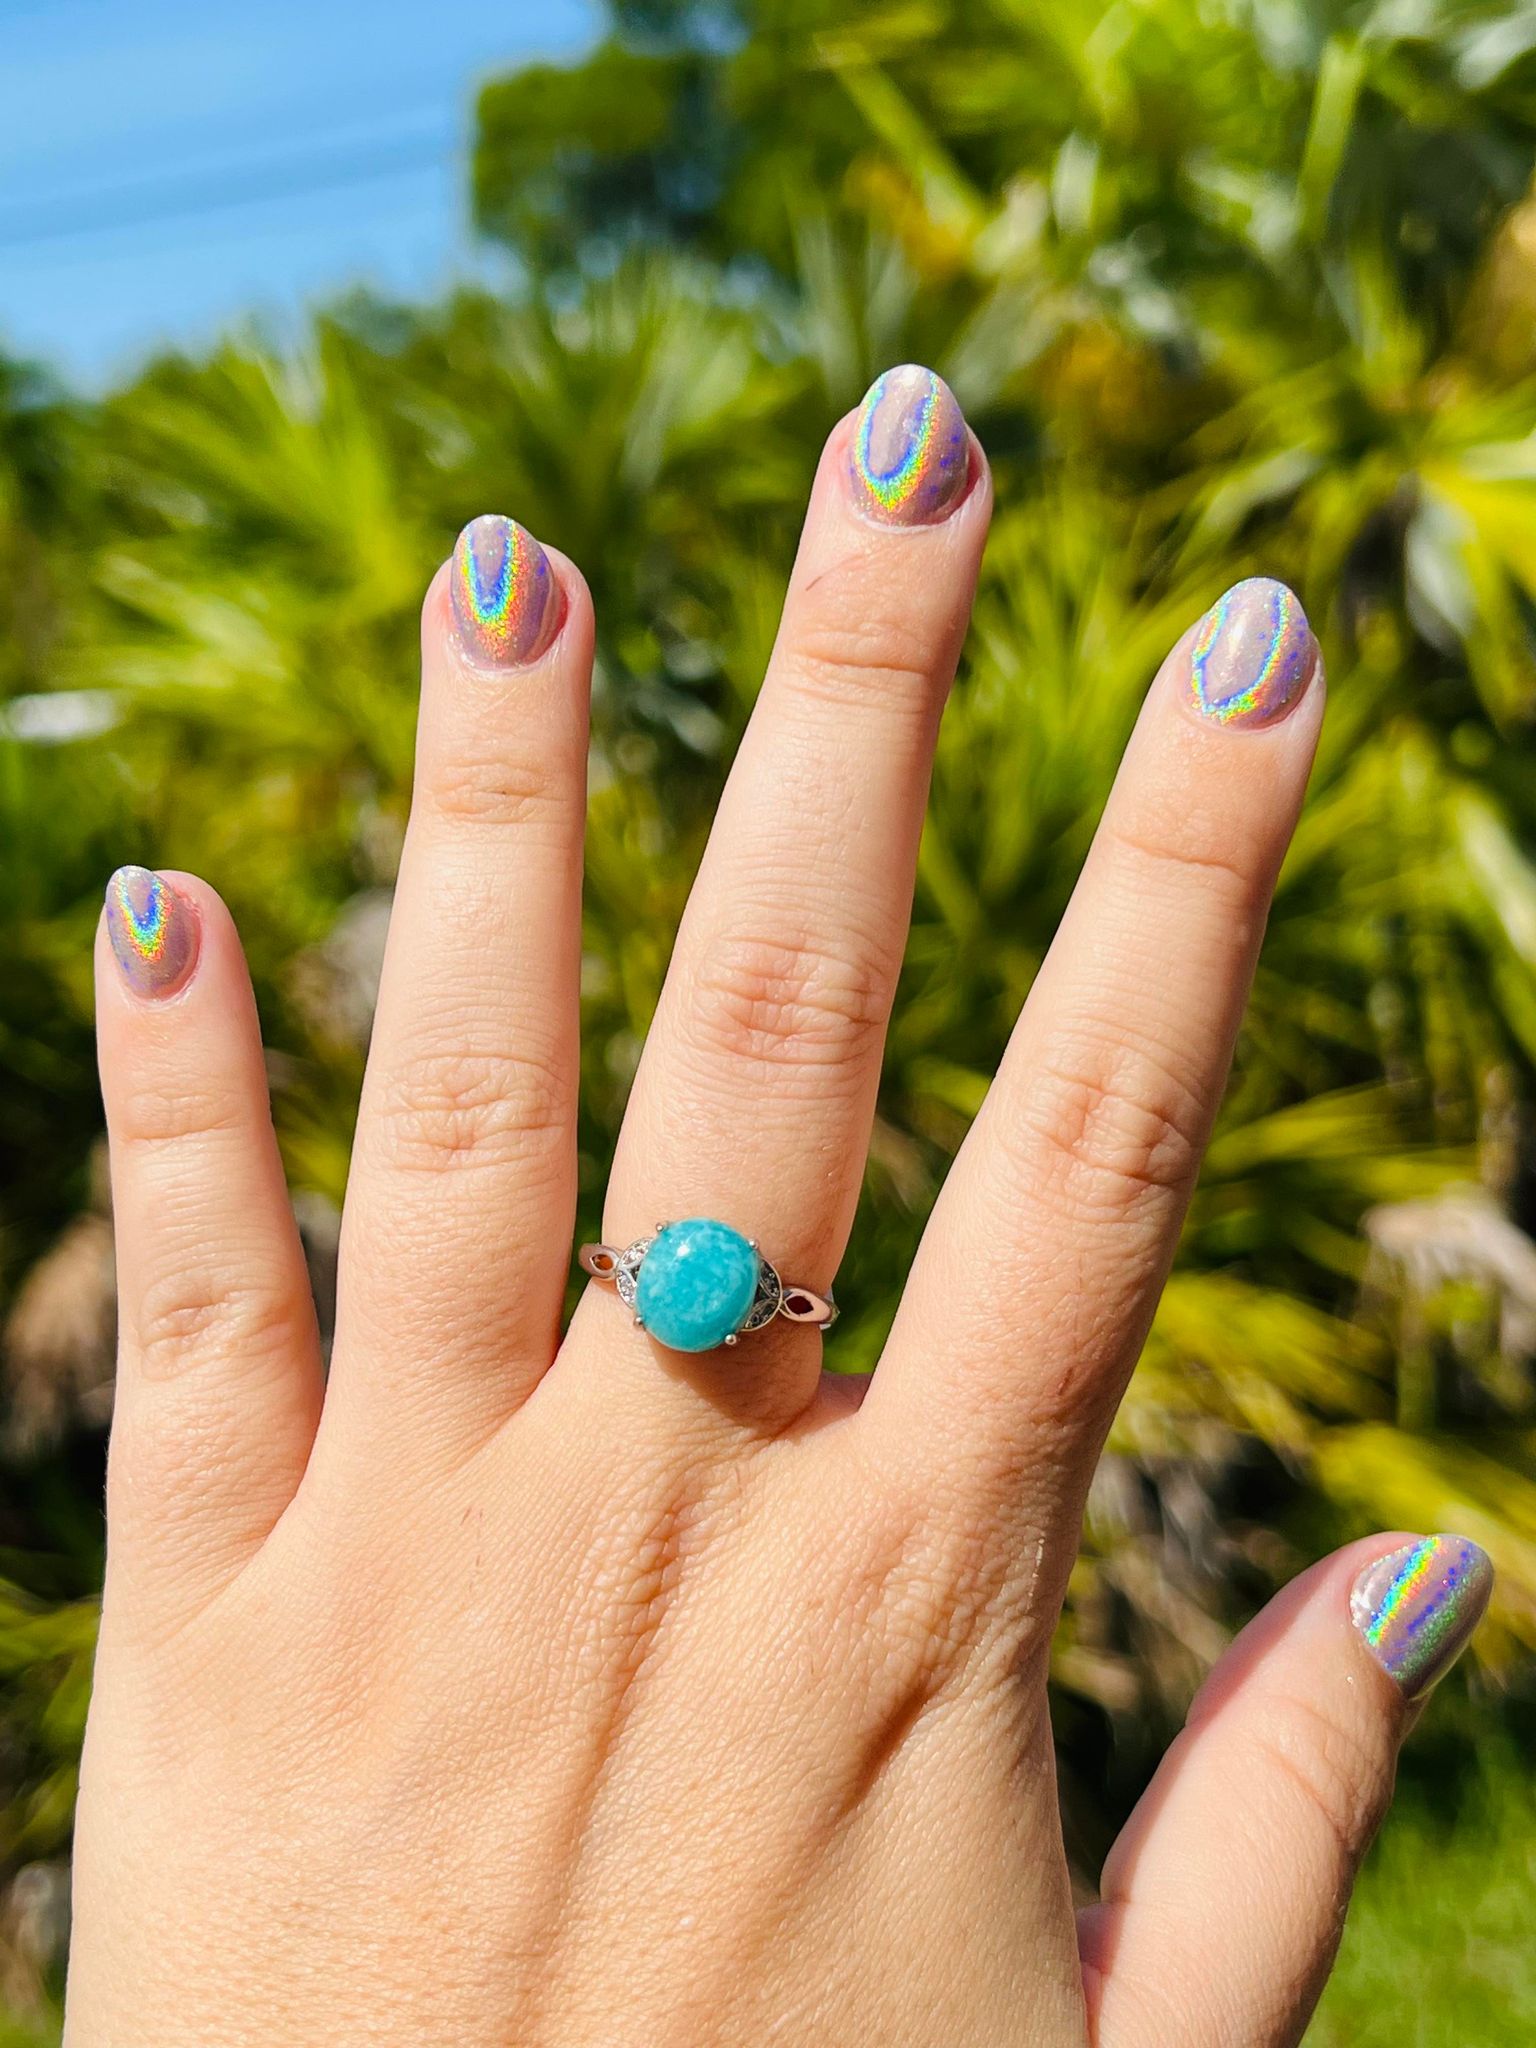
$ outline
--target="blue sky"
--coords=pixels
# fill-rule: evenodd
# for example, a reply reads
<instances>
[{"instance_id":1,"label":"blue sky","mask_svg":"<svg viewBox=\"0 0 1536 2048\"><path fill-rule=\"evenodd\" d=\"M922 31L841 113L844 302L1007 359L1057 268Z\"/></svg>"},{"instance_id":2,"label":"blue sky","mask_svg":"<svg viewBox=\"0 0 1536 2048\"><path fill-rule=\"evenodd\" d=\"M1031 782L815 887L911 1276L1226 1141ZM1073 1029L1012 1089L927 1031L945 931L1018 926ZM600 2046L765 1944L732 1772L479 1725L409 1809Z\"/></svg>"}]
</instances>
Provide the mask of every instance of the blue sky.
<instances>
[{"instance_id":1,"label":"blue sky","mask_svg":"<svg viewBox=\"0 0 1536 2048\"><path fill-rule=\"evenodd\" d=\"M577 56L598 27L594 0L508 0L501 7L430 4L424 0L261 0L254 6L172 0L0 0L0 351L40 357L88 387L120 374L165 341L196 347L250 311L284 324L311 300L358 281L409 294L430 292L474 262L466 221L466 157L474 88L487 75L532 57Z\"/></svg>"}]
</instances>

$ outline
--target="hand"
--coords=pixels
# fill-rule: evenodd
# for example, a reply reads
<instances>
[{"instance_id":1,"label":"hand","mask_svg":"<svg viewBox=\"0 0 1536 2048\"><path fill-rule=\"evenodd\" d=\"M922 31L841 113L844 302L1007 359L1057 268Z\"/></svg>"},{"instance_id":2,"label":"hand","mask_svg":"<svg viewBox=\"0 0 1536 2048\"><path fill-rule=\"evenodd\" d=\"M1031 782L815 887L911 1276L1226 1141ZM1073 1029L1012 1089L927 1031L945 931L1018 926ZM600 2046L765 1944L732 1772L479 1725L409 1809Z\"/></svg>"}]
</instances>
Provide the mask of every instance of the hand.
<instances>
[{"instance_id":1,"label":"hand","mask_svg":"<svg viewBox=\"0 0 1536 2048\"><path fill-rule=\"evenodd\" d=\"M1222 1661L1104 1872L1103 1900L1075 1922L1056 1809L1045 1672L1092 1468L1161 1287L1230 1058L1277 868L1300 806L1325 694L1315 643L1295 598L1275 583L1241 584L1179 642L1153 685L1071 908L929 1227L882 1364L867 1384L822 1375L820 1336L781 1319L730 1348L669 1350L597 1285L559 1336L575 1206L578 992L590 603L575 567L506 521L476 520L426 597L418 774L347 1198L334 1355L324 1395L310 1298L268 1118L258 1024L234 929L206 885L127 869L112 882L98 952L102 1070L112 1144L123 1341L109 1485L110 1567L79 1814L69 2048L317 2048L368 2041L406 2048L863 2048L1264 2048L1297 2040L1330 1959L1353 1870L1385 1804L1411 1701L1446 1667L1487 1598L1487 1562L1469 1545L1387 1536L1353 1547L1292 1584ZM897 370L833 434L818 474L776 650L687 913L611 1174L604 1236L624 1246L667 1217L719 1217L757 1240L788 1281L828 1293L853 1220L906 921L935 730L962 641L990 508L988 466L942 383Z\"/></svg>"}]
</instances>

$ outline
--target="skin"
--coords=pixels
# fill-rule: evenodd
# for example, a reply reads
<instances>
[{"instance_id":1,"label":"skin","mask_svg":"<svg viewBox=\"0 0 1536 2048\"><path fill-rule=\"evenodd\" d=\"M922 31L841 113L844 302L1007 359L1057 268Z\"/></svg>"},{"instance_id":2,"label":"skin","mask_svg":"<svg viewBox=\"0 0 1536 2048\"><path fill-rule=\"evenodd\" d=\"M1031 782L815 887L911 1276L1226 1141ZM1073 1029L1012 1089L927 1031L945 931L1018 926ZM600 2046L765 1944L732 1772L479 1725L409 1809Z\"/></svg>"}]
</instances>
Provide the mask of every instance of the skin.
<instances>
[{"instance_id":1,"label":"skin","mask_svg":"<svg viewBox=\"0 0 1536 2048\"><path fill-rule=\"evenodd\" d=\"M886 1356L869 1384L823 1377L818 1333L778 1323L727 1352L668 1355L598 1286L559 1331L574 1215L580 888L592 610L578 570L551 551L563 613L532 663L492 670L465 654L441 572L426 597L417 782L348 1191L335 1352L324 1396L310 1300L269 1120L257 1019L234 927L205 883L171 875L201 924L196 968L172 994L144 996L98 944L101 1066L112 1144L122 1329L105 1612L79 1809L68 2047L751 2048L878 2042L885 2048L1275 2048L1298 2040L1331 1958L1354 1869L1385 1807L1409 1707L1349 1623L1352 1578L1405 1535L1373 1537L1296 1581L1228 1652L1105 1869L1102 1902L1075 1917L1058 1824L1045 1672L1090 1474L1161 1287L1226 1073L1277 870L1300 806L1324 704L1320 673L1279 723L1233 731L1189 708L1189 632L1154 683L1072 906L926 1234ZM776 650L689 906L614 1163L603 1236L622 1245L669 1216L720 1215L759 1240L789 1278L829 1290L852 1224L911 891L934 737L966 625L992 497L982 450L947 516L910 527L865 517L849 480L847 419L820 464Z\"/></svg>"}]
</instances>

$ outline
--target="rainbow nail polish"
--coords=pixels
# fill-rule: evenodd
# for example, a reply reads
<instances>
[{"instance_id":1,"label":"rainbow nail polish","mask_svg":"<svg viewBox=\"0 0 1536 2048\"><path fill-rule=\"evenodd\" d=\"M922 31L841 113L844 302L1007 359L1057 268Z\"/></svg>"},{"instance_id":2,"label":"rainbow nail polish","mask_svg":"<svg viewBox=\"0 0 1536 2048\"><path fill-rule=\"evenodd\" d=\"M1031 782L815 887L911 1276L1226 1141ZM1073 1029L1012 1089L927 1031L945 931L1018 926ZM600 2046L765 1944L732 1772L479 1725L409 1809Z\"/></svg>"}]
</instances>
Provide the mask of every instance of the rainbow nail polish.
<instances>
[{"instance_id":1,"label":"rainbow nail polish","mask_svg":"<svg viewBox=\"0 0 1536 2048\"><path fill-rule=\"evenodd\" d=\"M1415 1698L1437 1683L1462 1651L1484 1613L1494 1580L1490 1560L1480 1547L1465 1538L1440 1534L1402 1548L1369 1565L1357 1579L1351 1597L1351 1617L1369 1649L1409 1698Z\"/></svg>"},{"instance_id":2,"label":"rainbow nail polish","mask_svg":"<svg viewBox=\"0 0 1536 2048\"><path fill-rule=\"evenodd\" d=\"M1267 578L1249 578L1232 586L1202 618L1190 651L1190 699L1193 709L1206 720L1235 727L1261 728L1279 721L1301 696L1317 666L1317 645L1299 600L1283 583Z\"/></svg>"},{"instance_id":3,"label":"rainbow nail polish","mask_svg":"<svg viewBox=\"0 0 1536 2048\"><path fill-rule=\"evenodd\" d=\"M850 471L856 502L865 514L884 523L907 525L934 523L946 517L965 489L969 470L969 442L963 414L948 386L929 369L909 364L889 369L874 382L861 405L850 448Z\"/></svg>"},{"instance_id":4,"label":"rainbow nail polish","mask_svg":"<svg viewBox=\"0 0 1536 2048\"><path fill-rule=\"evenodd\" d=\"M509 667L527 663L547 646L557 615L558 586L544 549L518 522L490 513L473 519L458 536L451 563L451 603L459 637L470 656L492 667Z\"/></svg>"},{"instance_id":5,"label":"rainbow nail polish","mask_svg":"<svg viewBox=\"0 0 1536 2048\"><path fill-rule=\"evenodd\" d=\"M154 872L139 866L124 866L113 875L106 890L106 919L110 943L125 980L135 993L152 999L176 993L189 979L196 962L200 935L198 915L192 904Z\"/></svg>"}]
</instances>

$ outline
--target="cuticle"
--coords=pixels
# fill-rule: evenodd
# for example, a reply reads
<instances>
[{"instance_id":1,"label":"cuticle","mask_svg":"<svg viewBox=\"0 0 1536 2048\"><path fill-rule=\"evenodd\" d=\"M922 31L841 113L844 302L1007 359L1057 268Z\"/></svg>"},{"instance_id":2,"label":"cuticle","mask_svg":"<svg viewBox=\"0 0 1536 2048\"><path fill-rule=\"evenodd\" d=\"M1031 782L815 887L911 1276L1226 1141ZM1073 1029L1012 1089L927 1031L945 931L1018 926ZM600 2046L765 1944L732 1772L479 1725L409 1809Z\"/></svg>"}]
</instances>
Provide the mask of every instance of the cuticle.
<instances>
[{"instance_id":1,"label":"cuticle","mask_svg":"<svg viewBox=\"0 0 1536 2048\"><path fill-rule=\"evenodd\" d=\"M961 491L935 518L911 521L882 518L871 511L857 487L845 489L845 494L851 509L863 524L883 534L915 536L940 530L950 525L975 495L983 474L978 458L982 451L973 433L968 427L966 480ZM844 469L854 474L850 434L843 451Z\"/></svg>"},{"instance_id":2,"label":"cuticle","mask_svg":"<svg viewBox=\"0 0 1536 2048\"><path fill-rule=\"evenodd\" d=\"M507 678L536 670L555 650L568 624L571 610L563 583L551 560L551 571L555 589L552 607L553 624L534 652L521 660L506 662L489 661L473 643L471 636L460 629L454 616L450 599L448 610L449 630L462 664L478 676L489 679Z\"/></svg>"}]
</instances>

